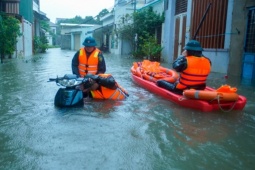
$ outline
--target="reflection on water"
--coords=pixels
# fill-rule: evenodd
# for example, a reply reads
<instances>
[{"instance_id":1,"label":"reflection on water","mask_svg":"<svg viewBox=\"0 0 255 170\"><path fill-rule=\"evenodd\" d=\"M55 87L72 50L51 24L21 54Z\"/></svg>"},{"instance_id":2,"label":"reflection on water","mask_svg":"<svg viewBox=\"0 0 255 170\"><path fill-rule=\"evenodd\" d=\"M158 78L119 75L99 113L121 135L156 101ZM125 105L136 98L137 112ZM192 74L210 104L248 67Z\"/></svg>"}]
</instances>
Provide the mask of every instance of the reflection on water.
<instances>
[{"instance_id":1,"label":"reflection on water","mask_svg":"<svg viewBox=\"0 0 255 170\"><path fill-rule=\"evenodd\" d=\"M250 87L237 86L239 93L247 97L247 105L243 111L202 113L202 112L181 107L147 91L132 82L129 70L135 60L125 56L116 56L109 54L105 54L107 73L111 73L118 82L122 86L129 92L130 96L126 101L85 101L83 107L67 108L56 108L53 103L55 94L59 88L54 82L46 82L50 78L54 78L71 72L71 59L76 51L66 51L58 49L49 49L47 53L38 55L36 60L21 59L7 60L0 66L1 80L0 93L0 154L0 169L147 169L159 170L172 169L253 169L255 156L255 142L254 88ZM223 84L227 83L223 75L212 73L208 81L209 85L216 88Z\"/></svg>"}]
</instances>

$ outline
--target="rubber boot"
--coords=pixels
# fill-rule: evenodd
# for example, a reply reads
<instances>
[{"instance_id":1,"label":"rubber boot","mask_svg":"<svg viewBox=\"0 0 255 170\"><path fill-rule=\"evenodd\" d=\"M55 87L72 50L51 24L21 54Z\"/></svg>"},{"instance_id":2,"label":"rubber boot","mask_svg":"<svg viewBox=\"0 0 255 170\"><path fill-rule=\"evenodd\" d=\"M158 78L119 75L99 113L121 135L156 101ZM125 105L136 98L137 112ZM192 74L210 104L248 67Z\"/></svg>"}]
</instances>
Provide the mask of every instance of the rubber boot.
<instances>
[{"instance_id":1,"label":"rubber boot","mask_svg":"<svg viewBox=\"0 0 255 170\"><path fill-rule=\"evenodd\" d=\"M170 91L173 91L175 88L176 87L172 84L164 80L159 80L155 83L160 87L161 87Z\"/></svg>"}]
</instances>

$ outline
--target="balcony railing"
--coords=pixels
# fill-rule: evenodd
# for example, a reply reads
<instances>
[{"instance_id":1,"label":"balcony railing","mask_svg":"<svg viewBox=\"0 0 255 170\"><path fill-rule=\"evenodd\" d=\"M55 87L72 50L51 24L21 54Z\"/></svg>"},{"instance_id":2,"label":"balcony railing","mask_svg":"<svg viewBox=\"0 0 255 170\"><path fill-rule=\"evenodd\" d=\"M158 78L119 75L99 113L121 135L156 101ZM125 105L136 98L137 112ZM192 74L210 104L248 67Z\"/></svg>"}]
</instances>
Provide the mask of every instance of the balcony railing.
<instances>
[{"instance_id":1,"label":"balcony railing","mask_svg":"<svg viewBox=\"0 0 255 170\"><path fill-rule=\"evenodd\" d=\"M19 14L19 6L20 0L1 0L0 3L0 11L7 13L14 14Z\"/></svg>"}]
</instances>

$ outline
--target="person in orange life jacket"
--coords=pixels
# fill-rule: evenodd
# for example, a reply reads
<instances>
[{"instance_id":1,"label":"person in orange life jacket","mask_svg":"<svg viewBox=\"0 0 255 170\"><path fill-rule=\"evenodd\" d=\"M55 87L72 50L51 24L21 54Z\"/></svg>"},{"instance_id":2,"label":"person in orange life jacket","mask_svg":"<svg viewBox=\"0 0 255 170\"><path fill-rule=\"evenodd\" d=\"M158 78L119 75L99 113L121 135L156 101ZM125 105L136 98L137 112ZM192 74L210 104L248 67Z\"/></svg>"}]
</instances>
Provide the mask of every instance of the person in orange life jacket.
<instances>
[{"instance_id":1,"label":"person in orange life jacket","mask_svg":"<svg viewBox=\"0 0 255 170\"><path fill-rule=\"evenodd\" d=\"M206 86L206 81L211 69L211 62L209 58L205 57L202 53L203 49L198 41L194 40L190 40L185 46L181 56L176 59L173 63L172 67L178 72L180 73L180 77L179 80L174 83L170 83L163 80L160 80L156 82L157 85L170 91L174 92L178 94L182 94L183 90L187 89L191 89L204 90Z\"/></svg>"},{"instance_id":2,"label":"person in orange life jacket","mask_svg":"<svg viewBox=\"0 0 255 170\"><path fill-rule=\"evenodd\" d=\"M105 73L106 69L106 66L103 54L102 53L99 49L95 47L97 44L94 38L92 37L86 37L83 43L84 47L80 49L80 50L76 52L72 60L72 64L71 65L73 74L77 75L79 77L83 77L87 74L89 73L92 74L96 74Z\"/></svg>"},{"instance_id":3,"label":"person in orange life jacket","mask_svg":"<svg viewBox=\"0 0 255 170\"><path fill-rule=\"evenodd\" d=\"M84 96L84 98L89 97L87 98L102 99L107 99L120 100L124 99L130 95L120 86L118 84L115 80L112 75L108 74L100 74L96 75L90 74L88 74L84 77L82 85L80 86L80 90L82 90L84 94L87 94L87 96Z\"/></svg>"}]
</instances>

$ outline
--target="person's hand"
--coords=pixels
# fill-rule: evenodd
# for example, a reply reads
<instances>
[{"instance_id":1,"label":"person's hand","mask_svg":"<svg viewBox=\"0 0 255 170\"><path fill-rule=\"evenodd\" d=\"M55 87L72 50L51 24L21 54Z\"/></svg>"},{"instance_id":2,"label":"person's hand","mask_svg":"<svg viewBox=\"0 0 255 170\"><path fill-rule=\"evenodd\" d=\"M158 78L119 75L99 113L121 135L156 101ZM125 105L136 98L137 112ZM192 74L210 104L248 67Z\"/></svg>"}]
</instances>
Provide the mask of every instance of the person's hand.
<instances>
[{"instance_id":1,"label":"person's hand","mask_svg":"<svg viewBox=\"0 0 255 170\"><path fill-rule=\"evenodd\" d=\"M84 86L85 85L81 84L80 85L75 87L75 89L83 91L84 90Z\"/></svg>"},{"instance_id":2,"label":"person's hand","mask_svg":"<svg viewBox=\"0 0 255 170\"><path fill-rule=\"evenodd\" d=\"M88 74L84 77L83 82L83 91L87 91L96 89L98 86L97 82L99 77L98 75Z\"/></svg>"},{"instance_id":3,"label":"person's hand","mask_svg":"<svg viewBox=\"0 0 255 170\"><path fill-rule=\"evenodd\" d=\"M181 55L186 57L187 55L187 51L185 50L181 53L183 54Z\"/></svg>"},{"instance_id":4,"label":"person's hand","mask_svg":"<svg viewBox=\"0 0 255 170\"><path fill-rule=\"evenodd\" d=\"M85 89L89 89L96 81L89 77L87 77L85 76L83 80L83 88Z\"/></svg>"},{"instance_id":5,"label":"person's hand","mask_svg":"<svg viewBox=\"0 0 255 170\"><path fill-rule=\"evenodd\" d=\"M98 75L94 75L89 73L84 77L84 81L85 81L90 78L91 79L95 80L96 82L99 77Z\"/></svg>"}]
</instances>

